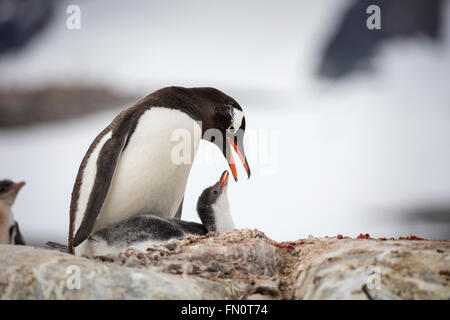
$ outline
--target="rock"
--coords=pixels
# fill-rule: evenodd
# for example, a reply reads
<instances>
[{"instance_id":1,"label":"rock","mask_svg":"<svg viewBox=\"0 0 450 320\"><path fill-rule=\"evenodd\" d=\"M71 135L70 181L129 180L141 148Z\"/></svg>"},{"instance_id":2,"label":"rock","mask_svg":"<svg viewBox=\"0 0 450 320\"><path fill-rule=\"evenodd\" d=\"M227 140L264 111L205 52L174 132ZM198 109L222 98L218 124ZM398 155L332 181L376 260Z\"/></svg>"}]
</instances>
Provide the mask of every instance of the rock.
<instances>
[{"instance_id":1,"label":"rock","mask_svg":"<svg viewBox=\"0 0 450 320\"><path fill-rule=\"evenodd\" d=\"M320 77L334 79L347 77L356 71L374 69L373 58L381 52L380 48L393 40L413 38L424 38L438 42L442 41L442 25L446 22L447 16L441 14L444 4L443 0L398 0L394 1L386 0L353 0L343 13L336 25L330 34L331 38L324 44L317 73ZM381 12L381 30L366 28L366 20L372 15L367 13L367 8L372 5L377 5Z\"/></svg>"},{"instance_id":2,"label":"rock","mask_svg":"<svg viewBox=\"0 0 450 320\"><path fill-rule=\"evenodd\" d=\"M0 55L16 52L20 51L47 27L52 20L57 10L57 1L52 0L38 3L32 0L13 1L11 0L0 0L0 12L2 13L0 21L0 39L3 39L0 43Z\"/></svg>"},{"instance_id":3,"label":"rock","mask_svg":"<svg viewBox=\"0 0 450 320\"><path fill-rule=\"evenodd\" d=\"M299 252L297 269L294 273L294 297L300 299L450 299L450 281L441 275L442 271L450 269L450 241L377 240L373 239L316 239L312 241L302 241L296 248ZM438 250L444 252L439 255Z\"/></svg>"},{"instance_id":4,"label":"rock","mask_svg":"<svg viewBox=\"0 0 450 320\"><path fill-rule=\"evenodd\" d=\"M110 88L104 87L94 87L73 85L64 87L60 86L52 86L36 89L13 89L0 87L0 128L11 128L35 125L42 123L61 120L78 117L91 113L113 108L117 108L134 102L138 97L131 95L127 95ZM61 105L66 106L61 109Z\"/></svg>"},{"instance_id":5,"label":"rock","mask_svg":"<svg viewBox=\"0 0 450 320\"><path fill-rule=\"evenodd\" d=\"M257 230L237 230L226 234L211 233L201 237L193 237L167 245L151 247L145 252L129 249L118 257L100 257L96 259L77 257L56 251L32 247L0 245L0 298L5 299L450 299L450 241L387 240L336 238L310 238L293 242L276 243Z\"/></svg>"}]
</instances>

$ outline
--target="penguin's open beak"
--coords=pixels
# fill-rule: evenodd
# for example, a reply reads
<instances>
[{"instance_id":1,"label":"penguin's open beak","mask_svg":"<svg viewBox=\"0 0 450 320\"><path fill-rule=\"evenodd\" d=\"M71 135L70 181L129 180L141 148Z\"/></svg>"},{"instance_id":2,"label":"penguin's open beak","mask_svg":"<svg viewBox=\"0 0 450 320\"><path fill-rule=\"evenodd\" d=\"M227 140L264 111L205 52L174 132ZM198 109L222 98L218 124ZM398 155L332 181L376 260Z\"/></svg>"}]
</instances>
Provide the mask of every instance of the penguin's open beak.
<instances>
[{"instance_id":1,"label":"penguin's open beak","mask_svg":"<svg viewBox=\"0 0 450 320\"><path fill-rule=\"evenodd\" d=\"M228 181L229 175L228 171L224 171L221 176L220 183L220 192L222 192L223 188L226 186Z\"/></svg>"},{"instance_id":2,"label":"penguin's open beak","mask_svg":"<svg viewBox=\"0 0 450 320\"><path fill-rule=\"evenodd\" d=\"M239 148L238 147L231 137L228 136L227 138L230 145L235 151L238 155L242 163L247 174L248 178L250 178L250 170L247 159L244 152L243 147L243 142L241 145L241 149ZM238 179L236 167L232 153L232 151L230 147L229 154L229 165L232 172L234 178L237 183Z\"/></svg>"},{"instance_id":3,"label":"penguin's open beak","mask_svg":"<svg viewBox=\"0 0 450 320\"><path fill-rule=\"evenodd\" d=\"M17 192L25 185L25 182L20 182L18 183L17 183L11 186L12 189Z\"/></svg>"}]
</instances>

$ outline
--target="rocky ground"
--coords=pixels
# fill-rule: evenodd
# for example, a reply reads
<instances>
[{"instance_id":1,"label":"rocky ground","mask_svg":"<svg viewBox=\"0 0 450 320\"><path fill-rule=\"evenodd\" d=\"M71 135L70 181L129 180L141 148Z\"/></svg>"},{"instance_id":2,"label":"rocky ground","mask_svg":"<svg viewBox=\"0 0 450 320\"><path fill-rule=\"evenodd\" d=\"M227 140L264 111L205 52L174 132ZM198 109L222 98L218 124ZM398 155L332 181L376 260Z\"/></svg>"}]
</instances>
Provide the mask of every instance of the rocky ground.
<instances>
[{"instance_id":1,"label":"rocky ground","mask_svg":"<svg viewBox=\"0 0 450 320\"><path fill-rule=\"evenodd\" d=\"M329 238L309 238L291 242L276 243L257 230L237 230L226 234L209 234L203 237L193 237L150 248L145 253L130 249L117 258L103 257L92 259L72 256L61 252L24 246L0 245L0 298L5 299L217 299L450 299L450 241L429 241L413 237L400 240L372 239L367 234L354 239L341 236Z\"/></svg>"}]
</instances>

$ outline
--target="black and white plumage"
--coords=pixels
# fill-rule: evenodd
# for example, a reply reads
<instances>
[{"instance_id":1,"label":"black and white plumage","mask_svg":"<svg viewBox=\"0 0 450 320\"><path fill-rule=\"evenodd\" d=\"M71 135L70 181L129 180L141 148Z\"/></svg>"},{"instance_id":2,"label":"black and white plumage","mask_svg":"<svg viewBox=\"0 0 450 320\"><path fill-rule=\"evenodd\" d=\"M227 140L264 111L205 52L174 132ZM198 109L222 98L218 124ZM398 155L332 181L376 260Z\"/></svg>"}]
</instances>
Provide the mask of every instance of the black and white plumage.
<instances>
[{"instance_id":1,"label":"black and white plumage","mask_svg":"<svg viewBox=\"0 0 450 320\"><path fill-rule=\"evenodd\" d=\"M12 244L25 245L24 239L20 231L18 223L15 220L11 209L20 190L25 184L25 182L15 183L10 180L2 180L0 183L0 244Z\"/></svg>"},{"instance_id":2,"label":"black and white plumage","mask_svg":"<svg viewBox=\"0 0 450 320\"><path fill-rule=\"evenodd\" d=\"M69 245L69 252L82 256L85 250L84 245L85 240L99 230L118 223L147 211L164 218L180 218L186 183L201 138L213 142L221 149L231 168L233 175L237 181L236 169L231 149L236 151L250 177L250 172L243 148L243 134L245 130L245 119L242 109L234 99L214 88L193 88L169 87L154 92L118 115L108 127L99 134L90 147L81 164L72 195L70 214ZM173 153L179 142L179 134L185 133L191 137L190 161L178 163L173 162ZM218 135L206 135L209 129L217 129Z\"/></svg>"},{"instance_id":3,"label":"black and white plumage","mask_svg":"<svg viewBox=\"0 0 450 320\"><path fill-rule=\"evenodd\" d=\"M197 203L197 212L206 230L222 233L228 232L236 228L230 213L229 199L227 193L229 172L224 171L217 183L205 189L200 196Z\"/></svg>"},{"instance_id":4,"label":"black and white plumage","mask_svg":"<svg viewBox=\"0 0 450 320\"><path fill-rule=\"evenodd\" d=\"M129 218L115 225L101 229L89 237L85 242L85 246L84 255L92 257L99 256L115 256L129 248L132 248L144 251L149 247L166 242L172 239L183 239L190 235L203 235L211 231L221 232L228 232L236 228L230 213L227 191L227 186L229 174L226 170L221 176L218 182L204 190L200 196L197 203L197 211L202 223L189 222L173 218L165 218L149 213L143 213ZM51 242L46 244L51 248L67 250L67 247Z\"/></svg>"}]
</instances>

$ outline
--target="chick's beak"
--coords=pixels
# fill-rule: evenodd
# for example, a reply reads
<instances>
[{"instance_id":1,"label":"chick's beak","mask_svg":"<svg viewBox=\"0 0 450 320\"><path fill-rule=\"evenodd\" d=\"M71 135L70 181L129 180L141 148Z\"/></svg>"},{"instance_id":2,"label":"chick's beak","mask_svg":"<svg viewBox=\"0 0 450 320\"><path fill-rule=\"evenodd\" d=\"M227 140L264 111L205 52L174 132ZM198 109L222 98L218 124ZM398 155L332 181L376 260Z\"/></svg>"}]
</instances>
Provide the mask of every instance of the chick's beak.
<instances>
[{"instance_id":1,"label":"chick's beak","mask_svg":"<svg viewBox=\"0 0 450 320\"><path fill-rule=\"evenodd\" d=\"M228 171L224 171L221 176L220 183L220 192L222 192L223 188L226 186L228 181L229 175Z\"/></svg>"},{"instance_id":2,"label":"chick's beak","mask_svg":"<svg viewBox=\"0 0 450 320\"><path fill-rule=\"evenodd\" d=\"M13 187L11 187L14 191L18 192L25 184L25 182L20 182L18 183L17 183L11 186Z\"/></svg>"}]
</instances>

